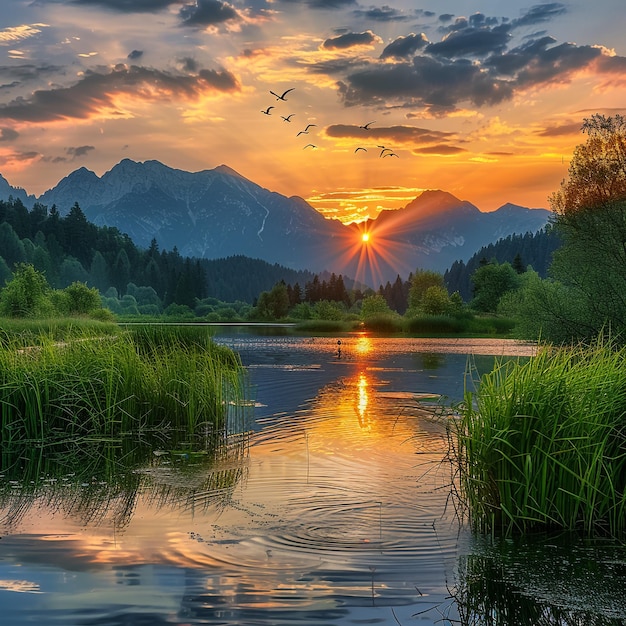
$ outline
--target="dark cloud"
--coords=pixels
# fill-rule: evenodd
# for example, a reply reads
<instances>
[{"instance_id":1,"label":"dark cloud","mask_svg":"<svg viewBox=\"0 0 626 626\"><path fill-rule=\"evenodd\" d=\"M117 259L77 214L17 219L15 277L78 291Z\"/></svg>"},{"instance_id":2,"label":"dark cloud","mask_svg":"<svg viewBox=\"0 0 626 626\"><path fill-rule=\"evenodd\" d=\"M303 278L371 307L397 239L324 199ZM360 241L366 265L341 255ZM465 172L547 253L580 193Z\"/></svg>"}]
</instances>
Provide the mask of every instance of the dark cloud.
<instances>
[{"instance_id":1,"label":"dark cloud","mask_svg":"<svg viewBox=\"0 0 626 626\"><path fill-rule=\"evenodd\" d=\"M412 126L407 126L399 125L388 127L381 127L371 126L368 131L365 131L357 125L334 124L325 129L326 136L337 138L355 138L362 139L366 136L368 140L381 141L385 140L389 142L423 144L438 143L446 140L453 135L453 133L421 128Z\"/></svg>"},{"instance_id":2,"label":"dark cloud","mask_svg":"<svg viewBox=\"0 0 626 626\"><path fill-rule=\"evenodd\" d=\"M240 15L231 5L219 0L199 0L194 4L185 6L180 10L179 14L185 26L201 27L219 24L227 21L240 19Z\"/></svg>"},{"instance_id":3,"label":"dark cloud","mask_svg":"<svg viewBox=\"0 0 626 626\"><path fill-rule=\"evenodd\" d=\"M355 46L368 45L373 45L380 42L380 38L371 31L369 30L361 33L348 33L332 38L326 39L322 45L323 49L347 49Z\"/></svg>"},{"instance_id":4,"label":"dark cloud","mask_svg":"<svg viewBox=\"0 0 626 626\"><path fill-rule=\"evenodd\" d=\"M134 50L129 53L127 58L130 60L136 60L142 57L144 53L143 51L139 50Z\"/></svg>"},{"instance_id":5,"label":"dark cloud","mask_svg":"<svg viewBox=\"0 0 626 626\"><path fill-rule=\"evenodd\" d=\"M7 104L0 104L0 119L40 122L69 119L85 119L105 108L115 109L115 95L121 93L138 96L147 100L166 101L171 98L194 98L208 90L230 92L239 90L240 86L235 76L226 70L201 70L197 75L191 76L148 68L120 64L107 73L89 71L75 84L71 86L36 91L28 98L18 98Z\"/></svg>"},{"instance_id":6,"label":"dark cloud","mask_svg":"<svg viewBox=\"0 0 626 626\"><path fill-rule=\"evenodd\" d=\"M11 128L0 128L0 142L7 141L14 141L19 136L18 132Z\"/></svg>"},{"instance_id":7,"label":"dark cloud","mask_svg":"<svg viewBox=\"0 0 626 626\"><path fill-rule=\"evenodd\" d=\"M507 27L485 28L474 28L469 27L452 32L439 42L429 44L426 51L431 54L450 58L466 56L473 56L478 57L485 56L505 50L510 36Z\"/></svg>"},{"instance_id":8,"label":"dark cloud","mask_svg":"<svg viewBox=\"0 0 626 626\"><path fill-rule=\"evenodd\" d=\"M356 0L277 0L280 2L286 4L303 5L315 9L341 9L356 4Z\"/></svg>"},{"instance_id":9,"label":"dark cloud","mask_svg":"<svg viewBox=\"0 0 626 626\"><path fill-rule=\"evenodd\" d=\"M443 23L447 23L454 19L454 14L450 14L449 13L445 14L441 14L438 19L440 20L439 21Z\"/></svg>"},{"instance_id":10,"label":"dark cloud","mask_svg":"<svg viewBox=\"0 0 626 626\"><path fill-rule=\"evenodd\" d=\"M195 73L199 70L199 65L197 61L190 57L182 57L179 61L181 67L184 72L189 73Z\"/></svg>"},{"instance_id":11,"label":"dark cloud","mask_svg":"<svg viewBox=\"0 0 626 626\"><path fill-rule=\"evenodd\" d=\"M512 25L516 27L532 25L548 21L566 12L567 8L564 4L557 2L545 3L532 6L522 17L512 20Z\"/></svg>"},{"instance_id":12,"label":"dark cloud","mask_svg":"<svg viewBox=\"0 0 626 626\"><path fill-rule=\"evenodd\" d=\"M453 155L467 152L467 150L457 146L442 144L436 145L417 148L411 151L415 154L438 155L444 156Z\"/></svg>"},{"instance_id":13,"label":"dark cloud","mask_svg":"<svg viewBox=\"0 0 626 626\"><path fill-rule=\"evenodd\" d=\"M12 87L22 82L43 79L48 80L48 76L57 76L65 72L63 67L52 65L19 64L21 65L16 65L0 66L0 77L5 77L13 82L9 84L0 87Z\"/></svg>"},{"instance_id":14,"label":"dark cloud","mask_svg":"<svg viewBox=\"0 0 626 626\"><path fill-rule=\"evenodd\" d=\"M381 59L393 57L398 58L407 58L411 56L420 49L424 48L428 43L426 36L422 33L418 35L412 33L404 37L399 37L385 47L385 48L381 54Z\"/></svg>"},{"instance_id":15,"label":"dark cloud","mask_svg":"<svg viewBox=\"0 0 626 626\"><path fill-rule=\"evenodd\" d=\"M400 10L385 5L381 7L372 7L366 10L364 9L355 10L353 13L354 16L360 18L364 18L368 20L384 22L405 21L411 18Z\"/></svg>"},{"instance_id":16,"label":"dark cloud","mask_svg":"<svg viewBox=\"0 0 626 626\"><path fill-rule=\"evenodd\" d=\"M84 156L90 152L90 151L95 150L95 146L85 145L84 146L74 147L70 147L66 149L66 154L73 158L78 158Z\"/></svg>"},{"instance_id":17,"label":"dark cloud","mask_svg":"<svg viewBox=\"0 0 626 626\"><path fill-rule=\"evenodd\" d=\"M40 156L39 152L33 151L29 151L27 152L13 152L0 157L0 164L4 164L13 161L18 161L22 162L26 161L30 161Z\"/></svg>"},{"instance_id":18,"label":"dark cloud","mask_svg":"<svg viewBox=\"0 0 626 626\"><path fill-rule=\"evenodd\" d=\"M180 0L70 0L69 4L81 6L97 6L114 11L129 13L146 12L153 12L162 10L174 4L180 4Z\"/></svg>"},{"instance_id":19,"label":"dark cloud","mask_svg":"<svg viewBox=\"0 0 626 626\"><path fill-rule=\"evenodd\" d=\"M424 106L454 109L459 102L468 101L476 105L495 104L511 98L515 87L510 81L502 80L485 72L477 65L467 60L443 61L424 56L416 56L412 64L382 65L351 74L347 78L347 84L340 85L340 92L346 105L369 104L381 104L389 100L402 100L408 104L420 104Z\"/></svg>"}]
</instances>

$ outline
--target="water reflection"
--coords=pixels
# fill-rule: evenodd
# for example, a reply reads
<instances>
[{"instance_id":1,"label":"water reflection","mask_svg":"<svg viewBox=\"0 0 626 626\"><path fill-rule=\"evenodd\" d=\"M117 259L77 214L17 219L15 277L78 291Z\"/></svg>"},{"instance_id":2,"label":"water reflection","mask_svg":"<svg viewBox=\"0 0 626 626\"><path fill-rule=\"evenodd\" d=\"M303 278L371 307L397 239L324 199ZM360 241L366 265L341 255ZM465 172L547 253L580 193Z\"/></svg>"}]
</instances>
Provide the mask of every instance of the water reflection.
<instances>
[{"instance_id":1,"label":"water reflection","mask_svg":"<svg viewBox=\"0 0 626 626\"><path fill-rule=\"evenodd\" d=\"M445 341L439 358L421 357L436 352L431 342L387 340L364 336L342 337L342 359L337 359L337 338L252 337L239 331L221 336L221 341L240 350L250 375L255 423L245 439L215 455L182 447L111 448L99 455L85 446L82 461L73 470L66 452L59 451L52 463L48 455L7 457L0 483L0 509L3 537L0 543L0 596L4 623L19 626L26 623L99 624L204 624L340 626L358 624L510 624L502 616L512 614L497 594L534 597L518 573L506 576L508 587L498 586L500 572L513 570L520 548L511 551L509 564L472 540L460 525L449 502L450 468L441 462L446 450L445 424L432 410L433 397L461 399L469 344ZM523 353L530 348L513 343L484 346L473 342L470 347L478 363L481 354ZM616 554L612 571L616 581L621 581L623 557ZM485 356L479 367L488 367L493 358ZM558 581L559 573L552 570L547 578Z\"/></svg>"}]
</instances>

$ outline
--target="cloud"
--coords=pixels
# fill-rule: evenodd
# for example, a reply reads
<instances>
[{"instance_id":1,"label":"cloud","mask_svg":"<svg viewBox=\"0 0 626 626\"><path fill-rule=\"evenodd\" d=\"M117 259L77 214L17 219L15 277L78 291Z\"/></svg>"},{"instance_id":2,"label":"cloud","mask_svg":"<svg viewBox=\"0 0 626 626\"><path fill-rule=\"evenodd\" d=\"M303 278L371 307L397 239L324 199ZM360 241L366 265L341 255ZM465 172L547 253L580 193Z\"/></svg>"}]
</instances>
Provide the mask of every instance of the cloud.
<instances>
[{"instance_id":1,"label":"cloud","mask_svg":"<svg viewBox=\"0 0 626 626\"><path fill-rule=\"evenodd\" d=\"M48 26L45 24L38 23L30 25L26 24L17 26L0 29L0 45L12 45L18 42L38 34L42 32L42 28Z\"/></svg>"},{"instance_id":2,"label":"cloud","mask_svg":"<svg viewBox=\"0 0 626 626\"><path fill-rule=\"evenodd\" d=\"M456 146L441 144L417 148L412 150L413 154L418 154L445 156L450 156L468 152L466 149Z\"/></svg>"},{"instance_id":3,"label":"cloud","mask_svg":"<svg viewBox=\"0 0 626 626\"><path fill-rule=\"evenodd\" d=\"M197 0L196 4L187 5L180 10L179 14L184 26L203 27L223 23L230 20L237 20L242 18L234 7L227 3L216 0Z\"/></svg>"},{"instance_id":4,"label":"cloud","mask_svg":"<svg viewBox=\"0 0 626 626\"><path fill-rule=\"evenodd\" d=\"M0 128L0 142L5 141L14 141L19 135L19 133L13 129L9 128Z\"/></svg>"},{"instance_id":5,"label":"cloud","mask_svg":"<svg viewBox=\"0 0 626 626\"><path fill-rule=\"evenodd\" d=\"M370 30L359 33L350 32L336 37L325 40L322 45L323 48L328 50L345 49L357 46L372 46L376 44L382 43L382 39L375 34Z\"/></svg>"},{"instance_id":6,"label":"cloud","mask_svg":"<svg viewBox=\"0 0 626 626\"><path fill-rule=\"evenodd\" d=\"M411 18L407 15L398 9L385 5L381 7L372 7L369 9L361 9L353 11L353 15L358 18L363 18L369 20L383 22L405 21Z\"/></svg>"},{"instance_id":7,"label":"cloud","mask_svg":"<svg viewBox=\"0 0 626 626\"><path fill-rule=\"evenodd\" d=\"M442 107L452 109L460 102L469 101L476 105L495 104L511 98L514 91L514 84L485 72L477 65L466 60L443 61L425 56L416 56L411 64L405 63L391 66L386 64L356 72L347 77L347 83L340 85L340 94L348 106L360 104L367 105L381 104L390 100L401 100L408 104L415 103L430 107Z\"/></svg>"},{"instance_id":8,"label":"cloud","mask_svg":"<svg viewBox=\"0 0 626 626\"><path fill-rule=\"evenodd\" d=\"M90 145L83 145L85 146L73 147L68 147L65 153L72 157L72 159L78 158L86 155L91 151L95 149L95 147Z\"/></svg>"},{"instance_id":9,"label":"cloud","mask_svg":"<svg viewBox=\"0 0 626 626\"><path fill-rule=\"evenodd\" d=\"M545 3L532 6L522 17L512 20L511 24L516 27L532 25L546 22L566 12L567 8L564 4L557 2Z\"/></svg>"},{"instance_id":10,"label":"cloud","mask_svg":"<svg viewBox=\"0 0 626 626\"><path fill-rule=\"evenodd\" d=\"M304 5L314 9L339 9L356 4L356 0L278 0L279 2L287 4L295 4Z\"/></svg>"},{"instance_id":11,"label":"cloud","mask_svg":"<svg viewBox=\"0 0 626 626\"><path fill-rule=\"evenodd\" d=\"M21 152L17 151L9 154L0 155L0 165L2 165L13 162L21 162L30 161L39 157L41 155L35 151Z\"/></svg>"},{"instance_id":12,"label":"cloud","mask_svg":"<svg viewBox=\"0 0 626 626\"><path fill-rule=\"evenodd\" d=\"M396 143L423 144L437 143L445 141L449 138L454 136L452 132L436 131L413 126L397 125L386 127L369 126L369 130L365 130L356 125L336 124L328 126L325 130L325 134L329 137L338 138L356 138L362 140L365 138L374 141L388 141Z\"/></svg>"},{"instance_id":13,"label":"cloud","mask_svg":"<svg viewBox=\"0 0 626 626\"><path fill-rule=\"evenodd\" d=\"M56 76L64 71L64 68L54 65L37 65L28 63L19 65L0 66L0 77L5 77L13 82L7 85L1 85L0 87L12 87L21 82L43 79L48 80L47 76Z\"/></svg>"},{"instance_id":14,"label":"cloud","mask_svg":"<svg viewBox=\"0 0 626 626\"><path fill-rule=\"evenodd\" d=\"M128 13L149 13L163 10L174 4L180 4L180 0L69 0L69 4L80 6L98 6L113 11Z\"/></svg>"},{"instance_id":15,"label":"cloud","mask_svg":"<svg viewBox=\"0 0 626 626\"><path fill-rule=\"evenodd\" d=\"M172 98L194 99L207 92L231 92L240 90L239 83L234 75L225 70L200 70L197 75L189 75L135 66L128 66L120 64L107 73L89 71L76 83L72 86L35 91L29 98L18 98L7 104L0 104L0 119L9 119L17 121L47 122L71 119L84 119L107 112L113 115L122 115L115 104L116 96L121 94L138 97L146 101L160 102Z\"/></svg>"},{"instance_id":16,"label":"cloud","mask_svg":"<svg viewBox=\"0 0 626 626\"><path fill-rule=\"evenodd\" d=\"M142 50L133 50L128 54L127 58L130 60L136 60L142 57L144 53Z\"/></svg>"},{"instance_id":17,"label":"cloud","mask_svg":"<svg viewBox=\"0 0 626 626\"><path fill-rule=\"evenodd\" d=\"M447 14L443 14L439 15L439 18L438 18L440 22L445 23L450 22L453 18L454 20L454 16L453 14L445 13Z\"/></svg>"},{"instance_id":18,"label":"cloud","mask_svg":"<svg viewBox=\"0 0 626 626\"><path fill-rule=\"evenodd\" d=\"M508 26L491 28L475 28L469 27L453 31L446 36L442 41L429 44L426 50L429 54L450 58L468 56L480 57L504 51L510 38Z\"/></svg>"},{"instance_id":19,"label":"cloud","mask_svg":"<svg viewBox=\"0 0 626 626\"><path fill-rule=\"evenodd\" d=\"M414 54L418 50L423 48L428 44L428 40L422 32L418 35L412 33L404 37L400 36L385 47L380 57L382 59L391 57L400 58L406 58Z\"/></svg>"}]
</instances>

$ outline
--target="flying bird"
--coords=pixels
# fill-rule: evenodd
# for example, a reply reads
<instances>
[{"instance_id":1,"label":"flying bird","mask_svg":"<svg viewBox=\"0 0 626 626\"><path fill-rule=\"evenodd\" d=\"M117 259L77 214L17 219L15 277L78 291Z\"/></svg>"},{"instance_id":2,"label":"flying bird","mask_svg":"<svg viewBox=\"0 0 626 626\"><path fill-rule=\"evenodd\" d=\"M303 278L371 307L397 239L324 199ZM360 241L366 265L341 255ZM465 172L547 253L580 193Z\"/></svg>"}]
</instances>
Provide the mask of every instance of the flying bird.
<instances>
[{"instance_id":1,"label":"flying bird","mask_svg":"<svg viewBox=\"0 0 626 626\"><path fill-rule=\"evenodd\" d=\"M318 147L313 144L310 143L306 145L303 149L305 149L309 147L314 148L314 149Z\"/></svg>"},{"instance_id":2,"label":"flying bird","mask_svg":"<svg viewBox=\"0 0 626 626\"><path fill-rule=\"evenodd\" d=\"M385 154L384 153L383 158L386 157L390 156L394 157L398 157L399 158L397 154L393 152L389 152Z\"/></svg>"},{"instance_id":3,"label":"flying bird","mask_svg":"<svg viewBox=\"0 0 626 626\"><path fill-rule=\"evenodd\" d=\"M291 122L291 119L289 119L295 115L296 114L291 114L287 116L281 116L282 119L287 122Z\"/></svg>"},{"instance_id":4,"label":"flying bird","mask_svg":"<svg viewBox=\"0 0 626 626\"><path fill-rule=\"evenodd\" d=\"M270 110L276 107L272 106L269 106L267 109L260 111L263 113L267 115L271 115Z\"/></svg>"},{"instance_id":5,"label":"flying bird","mask_svg":"<svg viewBox=\"0 0 626 626\"><path fill-rule=\"evenodd\" d=\"M374 123L376 122L374 121L372 121L360 126L359 127L359 128L367 130L369 130L369 126Z\"/></svg>"},{"instance_id":6,"label":"flying bird","mask_svg":"<svg viewBox=\"0 0 626 626\"><path fill-rule=\"evenodd\" d=\"M383 146L377 146L382 148L381 153L380 151L379 157L383 157L385 155L386 157L385 152L393 153L391 152L394 152L390 149Z\"/></svg>"},{"instance_id":7,"label":"flying bird","mask_svg":"<svg viewBox=\"0 0 626 626\"><path fill-rule=\"evenodd\" d=\"M308 124L305 128L304 130L298 132L296 136L298 136L301 134L309 134L308 130L309 128L317 126L316 124Z\"/></svg>"},{"instance_id":8,"label":"flying bird","mask_svg":"<svg viewBox=\"0 0 626 626\"><path fill-rule=\"evenodd\" d=\"M354 152L356 153L357 152L360 150L365 151L367 151L367 149L363 147L357 147Z\"/></svg>"},{"instance_id":9,"label":"flying bird","mask_svg":"<svg viewBox=\"0 0 626 626\"><path fill-rule=\"evenodd\" d=\"M290 88L280 95L270 90L269 93L275 96L277 100L287 101L286 100L285 95L294 90L296 88Z\"/></svg>"}]
</instances>

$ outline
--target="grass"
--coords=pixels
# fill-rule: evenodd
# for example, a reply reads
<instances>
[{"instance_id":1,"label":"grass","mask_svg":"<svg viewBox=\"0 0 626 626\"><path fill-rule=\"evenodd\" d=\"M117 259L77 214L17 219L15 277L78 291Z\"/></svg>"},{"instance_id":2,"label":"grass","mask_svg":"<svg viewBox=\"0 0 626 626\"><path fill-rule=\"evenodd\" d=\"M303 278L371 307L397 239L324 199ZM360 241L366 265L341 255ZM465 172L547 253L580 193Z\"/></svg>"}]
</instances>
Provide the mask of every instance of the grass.
<instances>
[{"instance_id":1,"label":"grass","mask_svg":"<svg viewBox=\"0 0 626 626\"><path fill-rule=\"evenodd\" d=\"M84 332L73 331L66 341L59 341L59 333L32 335L29 331L10 335L5 332L0 347L0 441L3 446L26 442L46 443L50 441L113 438L149 430L219 431L225 428L232 406L238 406L242 388L242 370L238 357L228 349L214 344L206 327L137 327L127 331L94 336L92 326Z\"/></svg>"},{"instance_id":2,"label":"grass","mask_svg":"<svg viewBox=\"0 0 626 626\"><path fill-rule=\"evenodd\" d=\"M482 532L512 534L555 529L577 530L589 535L607 533L614 536L623 535L626 528L626 349L613 346L610 341L599 339L594 344L558 348L543 345L531 360L498 362L493 371L481 377L476 393L467 392L459 420L452 429L452 455L459 470L461 499L466 506L473 527Z\"/></svg>"}]
</instances>

